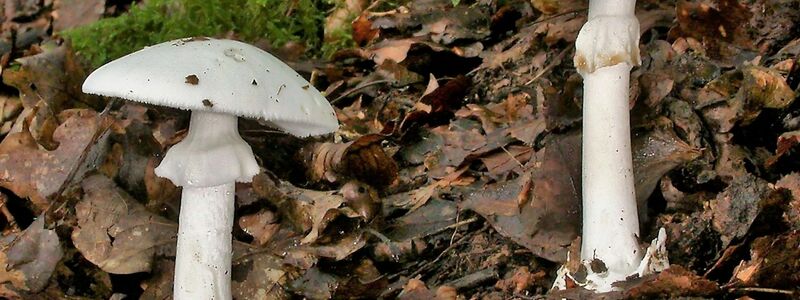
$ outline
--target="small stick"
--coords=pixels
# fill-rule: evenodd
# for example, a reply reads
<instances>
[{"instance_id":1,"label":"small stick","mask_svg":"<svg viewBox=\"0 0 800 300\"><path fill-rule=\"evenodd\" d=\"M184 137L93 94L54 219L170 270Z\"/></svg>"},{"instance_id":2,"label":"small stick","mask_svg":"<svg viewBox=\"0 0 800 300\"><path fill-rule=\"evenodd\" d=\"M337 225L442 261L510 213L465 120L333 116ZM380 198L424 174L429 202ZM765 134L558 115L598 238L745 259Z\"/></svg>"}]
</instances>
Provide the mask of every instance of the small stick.
<instances>
[{"instance_id":1,"label":"small stick","mask_svg":"<svg viewBox=\"0 0 800 300\"><path fill-rule=\"evenodd\" d=\"M391 82L391 80L377 80L365 84L359 85L351 89L346 91L341 95L330 102L332 104L334 104L343 99L360 90L374 85Z\"/></svg>"},{"instance_id":2,"label":"small stick","mask_svg":"<svg viewBox=\"0 0 800 300\"><path fill-rule=\"evenodd\" d=\"M18 232L21 230L20 229L14 217L8 209L7 205L8 199L7 195L4 193L0 192L0 211L5 217L8 223L8 226L11 228L11 232Z\"/></svg>"}]
</instances>

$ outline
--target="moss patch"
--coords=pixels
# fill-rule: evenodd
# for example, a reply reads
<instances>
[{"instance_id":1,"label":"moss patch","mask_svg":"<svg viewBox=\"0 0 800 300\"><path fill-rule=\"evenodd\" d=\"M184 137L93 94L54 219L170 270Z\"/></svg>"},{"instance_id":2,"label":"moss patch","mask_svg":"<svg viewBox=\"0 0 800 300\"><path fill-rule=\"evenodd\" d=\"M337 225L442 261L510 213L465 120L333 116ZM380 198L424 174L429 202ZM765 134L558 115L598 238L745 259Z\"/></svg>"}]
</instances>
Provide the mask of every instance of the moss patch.
<instances>
[{"instance_id":1,"label":"moss patch","mask_svg":"<svg viewBox=\"0 0 800 300\"><path fill-rule=\"evenodd\" d=\"M321 42L322 23L325 13L319 0L149 0L144 4L135 6L128 12L120 17L104 19L92 24L60 33L72 42L72 46L95 67L146 46L178 38L192 36L215 36L228 32L234 32L240 39L251 42L261 39L267 39L275 45L281 45L288 41L297 40L305 42L309 49L318 49Z\"/></svg>"}]
</instances>

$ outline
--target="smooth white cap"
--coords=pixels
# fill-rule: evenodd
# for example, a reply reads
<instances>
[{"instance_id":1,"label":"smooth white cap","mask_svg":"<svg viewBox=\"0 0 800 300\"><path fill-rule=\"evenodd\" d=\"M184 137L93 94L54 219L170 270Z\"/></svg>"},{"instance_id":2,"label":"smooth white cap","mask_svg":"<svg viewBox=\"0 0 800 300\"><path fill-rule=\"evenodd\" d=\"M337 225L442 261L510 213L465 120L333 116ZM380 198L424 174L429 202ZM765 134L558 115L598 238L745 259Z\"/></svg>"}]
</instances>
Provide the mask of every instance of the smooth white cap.
<instances>
[{"instance_id":1,"label":"smooth white cap","mask_svg":"<svg viewBox=\"0 0 800 300\"><path fill-rule=\"evenodd\" d=\"M302 137L329 133L335 131L338 125L334 111L326 99L302 77L284 63L270 54L254 46L237 41L206 38L185 38L150 46L104 65L89 75L82 88L85 93L117 97L140 102L183 109L223 113L252 118L261 118L272 123L288 133Z\"/></svg>"}]
</instances>

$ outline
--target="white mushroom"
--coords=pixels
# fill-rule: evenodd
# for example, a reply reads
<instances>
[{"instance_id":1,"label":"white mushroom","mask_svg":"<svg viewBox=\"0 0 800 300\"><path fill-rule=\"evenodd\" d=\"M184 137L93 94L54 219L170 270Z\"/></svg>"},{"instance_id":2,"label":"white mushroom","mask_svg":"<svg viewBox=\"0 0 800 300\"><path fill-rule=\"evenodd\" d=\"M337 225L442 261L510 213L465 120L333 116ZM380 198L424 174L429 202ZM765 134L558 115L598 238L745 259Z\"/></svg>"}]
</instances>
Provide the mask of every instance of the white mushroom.
<instances>
[{"instance_id":1,"label":"white mushroom","mask_svg":"<svg viewBox=\"0 0 800 300\"><path fill-rule=\"evenodd\" d=\"M575 66L584 79L582 168L583 224L581 255L588 274L585 280L576 280L586 288L602 291L610 291L614 282L621 281L634 274L644 275L665 268L664 242L665 234L662 229L650 250L642 251L639 245L639 221L635 195L630 136L629 95L630 73L633 66L640 64L639 47L639 23L635 15L635 0L590 0L588 19L579 33L576 42ZM649 255L643 260L646 251Z\"/></svg>"},{"instance_id":2,"label":"white mushroom","mask_svg":"<svg viewBox=\"0 0 800 300\"><path fill-rule=\"evenodd\" d=\"M174 288L174 299L231 299L230 281L231 271L231 238L234 210L234 182L249 182L260 171L251 148L238 134L237 116L265 119L285 131L298 136L320 135L336 130L338 123L333 110L325 98L312 86L288 66L271 55L253 46L236 41L205 38L186 38L151 46L106 64L90 74L83 85L83 91L92 94L117 97L135 101L190 110L192 111L188 134L182 141L171 148L155 171L158 176L167 178L183 188L180 214Z\"/></svg>"}]
</instances>

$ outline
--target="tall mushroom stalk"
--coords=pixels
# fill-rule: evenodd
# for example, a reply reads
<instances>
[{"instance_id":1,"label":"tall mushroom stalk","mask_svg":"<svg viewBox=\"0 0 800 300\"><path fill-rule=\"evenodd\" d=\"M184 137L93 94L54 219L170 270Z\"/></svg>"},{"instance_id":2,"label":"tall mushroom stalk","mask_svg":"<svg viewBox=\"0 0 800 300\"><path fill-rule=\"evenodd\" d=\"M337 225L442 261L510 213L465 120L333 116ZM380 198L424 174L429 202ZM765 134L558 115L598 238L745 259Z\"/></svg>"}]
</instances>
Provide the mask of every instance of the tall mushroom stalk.
<instances>
[{"instance_id":1,"label":"tall mushroom stalk","mask_svg":"<svg viewBox=\"0 0 800 300\"><path fill-rule=\"evenodd\" d=\"M639 39L639 23L634 14L635 0L591 0L588 21L582 28L576 41L575 65L584 79L582 161L583 229L581 255L582 260L598 259L606 265L611 275L625 277L635 270L642 258L642 254L638 244L639 230L632 161L629 116L629 81L631 68L640 63L638 43Z\"/></svg>"},{"instance_id":2,"label":"tall mushroom stalk","mask_svg":"<svg viewBox=\"0 0 800 300\"><path fill-rule=\"evenodd\" d=\"M574 63L584 80L582 162L583 227L581 255L588 276L575 281L587 288L599 291L613 290L612 284L634 274L643 274L664 269L668 264L663 254L665 232L661 231L651 247L643 252L639 245L639 222L635 191L631 149L629 103L630 70L640 64L639 43L639 23L635 15L635 0L590 0L588 19L577 36ZM662 254L654 259L658 249Z\"/></svg>"},{"instance_id":3,"label":"tall mushroom stalk","mask_svg":"<svg viewBox=\"0 0 800 300\"><path fill-rule=\"evenodd\" d=\"M236 41L205 38L186 38L167 42L145 48L100 67L87 78L83 86L84 92L188 110L192 112L187 136L179 143L170 148L155 172L158 176L170 179L175 185L183 188L180 211L174 283L174 299L231 299L231 264L235 182L248 182L260 171L251 148L240 136L238 130L238 116L262 119L291 134L301 137L328 133L336 130L338 122L331 106L318 91L288 66L271 55L253 46Z\"/></svg>"},{"instance_id":4,"label":"tall mushroom stalk","mask_svg":"<svg viewBox=\"0 0 800 300\"><path fill-rule=\"evenodd\" d=\"M174 280L174 299L231 299L232 237L235 182L250 182L259 171L259 167L251 148L240 136L238 129L238 118L232 114L198 111L192 111L187 137L169 149L161 163L154 171L157 176L170 179L175 185L183 187L179 219Z\"/></svg>"}]
</instances>

